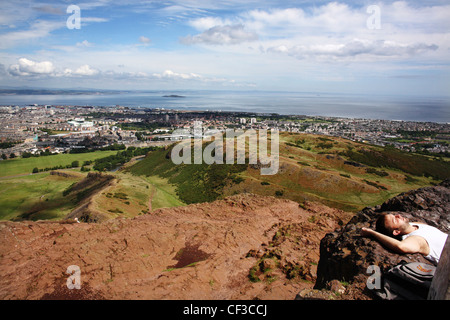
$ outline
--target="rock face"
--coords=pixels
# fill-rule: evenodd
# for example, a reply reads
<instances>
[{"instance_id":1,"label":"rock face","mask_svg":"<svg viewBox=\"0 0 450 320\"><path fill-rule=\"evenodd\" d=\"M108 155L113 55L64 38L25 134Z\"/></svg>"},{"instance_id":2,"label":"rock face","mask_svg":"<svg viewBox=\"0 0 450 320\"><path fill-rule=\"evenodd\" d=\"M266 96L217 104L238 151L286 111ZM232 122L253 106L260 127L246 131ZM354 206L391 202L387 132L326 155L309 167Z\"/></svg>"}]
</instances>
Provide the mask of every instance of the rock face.
<instances>
[{"instance_id":1,"label":"rock face","mask_svg":"<svg viewBox=\"0 0 450 320\"><path fill-rule=\"evenodd\" d=\"M320 247L320 258L315 289L321 289L326 288L328 283L334 279L347 282L352 282L361 292L361 298L372 298L371 291L365 288L365 284L369 275L365 272L370 265L378 265L382 272L402 261L411 262L416 261L430 263L419 254L400 255L387 250L376 241L360 236L360 228L365 227L375 229L375 224L378 214L385 211L391 211L406 216L412 221L423 222L436 227L444 232L449 233L450 229L450 180L446 180L437 186L423 188L403 193L374 208L365 208L354 216L346 226L328 234L322 239Z\"/></svg>"},{"instance_id":2,"label":"rock face","mask_svg":"<svg viewBox=\"0 0 450 320\"><path fill-rule=\"evenodd\" d=\"M151 214L130 218L119 218L97 223L75 223L67 221L44 221L0 222L0 299L220 299L293 299L300 290L312 287L315 282L320 240L329 232L348 222L354 214L313 203L300 205L296 202L277 198L243 194L210 203L196 204L183 207L154 210ZM81 289L67 289L67 279L71 276L65 272L69 266L78 266L80 270Z\"/></svg>"}]
</instances>

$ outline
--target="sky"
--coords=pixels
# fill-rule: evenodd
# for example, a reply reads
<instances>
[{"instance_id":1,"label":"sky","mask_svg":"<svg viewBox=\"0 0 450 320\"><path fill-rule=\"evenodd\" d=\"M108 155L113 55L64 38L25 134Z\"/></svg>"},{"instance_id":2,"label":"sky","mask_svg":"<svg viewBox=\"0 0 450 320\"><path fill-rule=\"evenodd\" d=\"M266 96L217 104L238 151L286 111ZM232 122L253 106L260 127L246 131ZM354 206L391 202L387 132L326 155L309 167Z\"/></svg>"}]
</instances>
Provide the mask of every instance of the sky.
<instances>
[{"instance_id":1,"label":"sky","mask_svg":"<svg viewBox=\"0 0 450 320\"><path fill-rule=\"evenodd\" d=\"M254 90L380 94L392 94L410 96L450 96L450 3L446 0L374 1L270 0L219 0L215 1L197 0L121 0L67 1L1 0L0 5L0 87L80 88L142 90Z\"/></svg>"}]
</instances>

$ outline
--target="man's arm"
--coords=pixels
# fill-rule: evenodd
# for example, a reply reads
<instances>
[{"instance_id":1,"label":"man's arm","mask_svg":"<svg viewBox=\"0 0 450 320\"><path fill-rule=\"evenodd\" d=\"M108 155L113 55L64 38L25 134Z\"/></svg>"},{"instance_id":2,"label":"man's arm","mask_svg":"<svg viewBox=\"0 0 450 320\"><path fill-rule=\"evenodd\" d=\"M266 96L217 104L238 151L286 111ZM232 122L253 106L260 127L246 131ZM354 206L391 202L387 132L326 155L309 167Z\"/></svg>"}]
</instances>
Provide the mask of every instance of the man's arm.
<instances>
[{"instance_id":1,"label":"man's arm","mask_svg":"<svg viewBox=\"0 0 450 320\"><path fill-rule=\"evenodd\" d=\"M369 236L372 237L386 247L398 253L404 254L409 253L418 253L429 254L423 251L423 243L421 243L423 238L416 236L411 236L401 241L398 240L368 228L361 228L361 235L367 237Z\"/></svg>"}]
</instances>

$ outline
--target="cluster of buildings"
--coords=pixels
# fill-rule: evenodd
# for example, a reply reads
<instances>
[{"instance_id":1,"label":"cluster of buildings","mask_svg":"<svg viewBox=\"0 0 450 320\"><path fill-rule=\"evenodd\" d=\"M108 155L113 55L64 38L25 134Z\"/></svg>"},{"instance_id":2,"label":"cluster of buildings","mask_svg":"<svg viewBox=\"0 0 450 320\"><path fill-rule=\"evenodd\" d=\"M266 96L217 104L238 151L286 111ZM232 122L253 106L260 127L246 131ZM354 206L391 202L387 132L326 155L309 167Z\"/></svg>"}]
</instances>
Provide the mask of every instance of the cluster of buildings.
<instances>
[{"instance_id":1,"label":"cluster of buildings","mask_svg":"<svg viewBox=\"0 0 450 320\"><path fill-rule=\"evenodd\" d=\"M0 106L0 142L11 142L15 145L0 149L0 153L8 158L20 156L25 153L38 154L47 151L54 153L68 152L73 149L94 148L106 147L118 143L128 145L140 145L134 132L122 130L117 125L118 121L107 117L104 108L77 106L51 106L47 105L41 106L35 105L26 107L10 106ZM143 119L124 117L121 122L137 122ZM112 113L124 115L124 108L120 107ZM91 117L88 118L84 115L97 113L102 110L98 118Z\"/></svg>"},{"instance_id":2,"label":"cluster of buildings","mask_svg":"<svg viewBox=\"0 0 450 320\"><path fill-rule=\"evenodd\" d=\"M386 120L351 119L323 118L324 123L317 123L309 125L303 132L313 133L340 137L369 144L383 146L390 145L402 150L412 152L423 151L431 153L441 153L448 154L450 150L450 125L441 123L423 122L394 121Z\"/></svg>"},{"instance_id":3,"label":"cluster of buildings","mask_svg":"<svg viewBox=\"0 0 450 320\"><path fill-rule=\"evenodd\" d=\"M279 116L278 119L272 116L259 119L250 117L238 119L242 129L254 128L256 129L261 128L266 129L271 128L275 128L281 131L297 133L306 133L339 137L368 144L382 146L390 145L399 149L410 152L419 152L433 154L442 154L446 156L450 156L450 124L446 123L424 122L400 121L364 119L355 119L319 116Z\"/></svg>"},{"instance_id":4,"label":"cluster of buildings","mask_svg":"<svg viewBox=\"0 0 450 320\"><path fill-rule=\"evenodd\" d=\"M224 131L229 128L242 129L276 129L280 131L299 133L307 133L334 136L381 146L389 144L401 149L414 152L423 151L448 155L450 151L450 125L440 123L338 118L328 117L267 114L256 114L243 112L183 111L159 109L135 109L126 107L64 106L35 105L26 107L10 106L0 106L0 142L13 142L0 150L0 154L19 156L25 153L39 153L48 150L53 153L85 148L101 148L116 144L123 144L127 146L145 146L154 145L156 141L170 141L175 139L171 134L174 129L185 129L192 130L195 121L201 121L203 128Z\"/></svg>"}]
</instances>

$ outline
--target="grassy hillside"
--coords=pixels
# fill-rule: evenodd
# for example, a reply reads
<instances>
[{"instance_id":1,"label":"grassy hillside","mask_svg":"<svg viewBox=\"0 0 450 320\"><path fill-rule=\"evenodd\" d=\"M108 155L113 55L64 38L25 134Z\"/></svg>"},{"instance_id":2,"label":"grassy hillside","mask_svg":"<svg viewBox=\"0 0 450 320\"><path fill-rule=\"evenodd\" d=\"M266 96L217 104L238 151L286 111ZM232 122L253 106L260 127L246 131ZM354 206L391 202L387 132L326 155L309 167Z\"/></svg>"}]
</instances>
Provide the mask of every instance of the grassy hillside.
<instances>
[{"instance_id":1,"label":"grassy hillside","mask_svg":"<svg viewBox=\"0 0 450 320\"><path fill-rule=\"evenodd\" d=\"M99 151L87 153L54 155L28 158L18 158L0 162L0 220L18 220L63 219L69 214L74 214L83 208L86 213L92 212L93 216L113 218L119 216L131 217L149 212L157 208L178 206L186 204L178 198L175 191L175 187L164 178L139 176L124 173L119 170L114 172L107 172L113 179L106 184L99 180L85 178L89 175L77 169L49 170L55 167L64 167L77 160L81 166L86 161L92 163L86 167L92 171L98 165L102 170L106 166L116 167L136 154L140 155L146 153L147 149L138 150L131 148L126 151ZM46 170L35 174L30 174L35 167ZM134 157L125 167L137 161ZM130 153L125 159L123 154ZM52 170L59 174L51 174Z\"/></svg>"},{"instance_id":2,"label":"grassy hillside","mask_svg":"<svg viewBox=\"0 0 450 320\"><path fill-rule=\"evenodd\" d=\"M158 208L179 206L186 205L176 195L174 186L168 183L166 179L155 177L136 176L123 172L109 173L115 177L115 183L104 189L93 198L93 202L92 209L112 218L115 217L133 217L139 215L146 214Z\"/></svg>"},{"instance_id":3,"label":"grassy hillside","mask_svg":"<svg viewBox=\"0 0 450 320\"><path fill-rule=\"evenodd\" d=\"M170 160L171 147L166 150L163 149L150 152L148 156L143 160L128 168L126 170L135 175L147 176L154 180L157 177L166 179L168 183L176 186L176 193L180 200L187 204L212 201L220 197L223 189L227 184L240 181L237 174L247 169L247 165L220 165L216 164L208 165L204 164L188 165L184 164L176 165Z\"/></svg>"},{"instance_id":4,"label":"grassy hillside","mask_svg":"<svg viewBox=\"0 0 450 320\"><path fill-rule=\"evenodd\" d=\"M132 217L150 212L158 208L179 206L186 205L176 195L175 187L164 178L154 177L136 176L122 172L106 173L114 178L113 183L105 184L104 180L86 179L87 174L75 169L71 170L57 170L62 175L53 175L48 172L38 174L12 177L0 179L0 220L56 220L63 219L70 213L85 203L90 198L89 208L94 214L110 218L119 217Z\"/></svg>"},{"instance_id":5,"label":"grassy hillside","mask_svg":"<svg viewBox=\"0 0 450 320\"><path fill-rule=\"evenodd\" d=\"M64 176L52 175L48 172L34 175L29 175L5 179L0 179L0 220L27 219L61 219L72 210L76 207L77 202L72 198L63 197L62 191L83 179L85 175L71 170L67 170L68 175Z\"/></svg>"},{"instance_id":6,"label":"grassy hillside","mask_svg":"<svg viewBox=\"0 0 450 320\"><path fill-rule=\"evenodd\" d=\"M282 133L280 137L280 166L277 175L261 175L259 167L252 165L195 165L174 165L169 157L172 149L153 151L142 161L132 166L127 170L136 175L165 178L170 183L175 185L177 194L181 200L187 203L210 201L230 195L245 192L288 198L301 203L305 201L318 201L335 208L356 211L368 206L376 205L402 192L436 183L449 176L450 164L444 161L436 161L424 156L412 155L396 150L357 143L343 139L313 135Z\"/></svg>"},{"instance_id":7,"label":"grassy hillside","mask_svg":"<svg viewBox=\"0 0 450 320\"><path fill-rule=\"evenodd\" d=\"M437 180L443 180L450 177L450 167L448 162L441 158L432 159L432 158L420 155L410 155L400 151L392 147L381 148L375 149L376 148L370 149L361 147L356 150L350 149L342 154L355 161L371 166L379 168L387 167L388 168L398 169L406 173L413 175L431 177Z\"/></svg>"}]
</instances>

